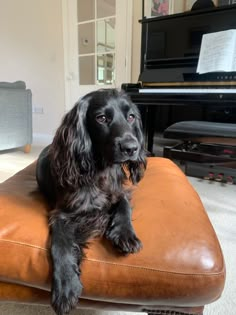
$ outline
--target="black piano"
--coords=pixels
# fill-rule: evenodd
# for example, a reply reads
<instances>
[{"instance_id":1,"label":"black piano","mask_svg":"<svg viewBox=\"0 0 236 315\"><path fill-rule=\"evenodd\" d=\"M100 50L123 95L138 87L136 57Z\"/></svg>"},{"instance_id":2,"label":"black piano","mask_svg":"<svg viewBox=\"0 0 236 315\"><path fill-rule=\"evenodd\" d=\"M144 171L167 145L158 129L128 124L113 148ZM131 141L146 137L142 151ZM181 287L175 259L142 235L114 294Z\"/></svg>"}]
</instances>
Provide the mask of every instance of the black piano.
<instances>
[{"instance_id":1,"label":"black piano","mask_svg":"<svg viewBox=\"0 0 236 315\"><path fill-rule=\"evenodd\" d=\"M236 29L236 5L232 5L197 11L193 11L161 17L143 18L139 21L142 25L141 52L141 59L140 74L136 84L122 84L122 88L128 93L134 103L138 105L142 114L143 122L146 135L146 144L149 151L152 151L153 143L153 137L155 132L162 132L168 127L174 123L181 121L197 120L204 121L230 123L236 123L236 72L218 72L203 74L196 73L201 43L203 34L231 29Z\"/></svg>"}]
</instances>

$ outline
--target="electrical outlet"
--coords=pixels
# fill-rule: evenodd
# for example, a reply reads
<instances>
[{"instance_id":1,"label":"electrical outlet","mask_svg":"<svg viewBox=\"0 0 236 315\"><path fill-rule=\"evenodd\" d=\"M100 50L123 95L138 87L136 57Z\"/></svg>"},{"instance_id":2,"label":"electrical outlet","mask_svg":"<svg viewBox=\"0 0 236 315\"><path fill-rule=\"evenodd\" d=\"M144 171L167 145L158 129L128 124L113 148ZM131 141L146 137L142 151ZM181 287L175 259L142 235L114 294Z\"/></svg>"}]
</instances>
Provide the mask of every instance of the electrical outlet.
<instances>
[{"instance_id":1,"label":"electrical outlet","mask_svg":"<svg viewBox=\"0 0 236 315\"><path fill-rule=\"evenodd\" d=\"M33 107L33 111L32 112L36 114L43 114L44 112L43 107Z\"/></svg>"}]
</instances>

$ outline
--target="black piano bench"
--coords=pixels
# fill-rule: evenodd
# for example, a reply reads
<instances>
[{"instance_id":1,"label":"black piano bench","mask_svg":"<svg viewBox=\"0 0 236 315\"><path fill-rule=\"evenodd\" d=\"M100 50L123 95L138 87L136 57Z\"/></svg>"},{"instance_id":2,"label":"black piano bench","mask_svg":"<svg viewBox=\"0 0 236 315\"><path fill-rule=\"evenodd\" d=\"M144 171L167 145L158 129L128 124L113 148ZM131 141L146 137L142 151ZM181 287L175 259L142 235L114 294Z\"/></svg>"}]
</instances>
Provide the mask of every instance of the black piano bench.
<instances>
[{"instance_id":1,"label":"black piano bench","mask_svg":"<svg viewBox=\"0 0 236 315\"><path fill-rule=\"evenodd\" d=\"M164 157L179 161L185 166L185 171L186 175L224 182L231 184L236 184L236 124L201 121L181 121L169 126L164 132L164 138L178 139L182 141L173 147L164 147Z\"/></svg>"}]
</instances>

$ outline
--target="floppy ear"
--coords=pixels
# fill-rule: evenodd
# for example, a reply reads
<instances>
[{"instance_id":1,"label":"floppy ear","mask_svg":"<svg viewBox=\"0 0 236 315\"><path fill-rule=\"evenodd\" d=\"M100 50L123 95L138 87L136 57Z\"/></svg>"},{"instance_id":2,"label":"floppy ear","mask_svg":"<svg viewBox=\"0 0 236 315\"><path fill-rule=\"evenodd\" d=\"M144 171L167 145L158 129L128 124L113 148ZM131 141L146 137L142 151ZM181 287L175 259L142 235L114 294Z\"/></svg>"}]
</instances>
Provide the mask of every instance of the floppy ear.
<instances>
[{"instance_id":1,"label":"floppy ear","mask_svg":"<svg viewBox=\"0 0 236 315\"><path fill-rule=\"evenodd\" d=\"M144 141L142 123L140 114L138 110L135 105L135 113L136 119L135 123L134 128L135 133L140 145L140 150L138 158L136 161L129 161L127 164L130 175L130 178L133 184L135 184L139 182L143 176L146 169L147 161L146 162L146 157L147 153L144 147Z\"/></svg>"},{"instance_id":2,"label":"floppy ear","mask_svg":"<svg viewBox=\"0 0 236 315\"><path fill-rule=\"evenodd\" d=\"M67 186L75 187L89 181L93 178L94 170L94 165L92 157L92 145L91 140L86 128L86 116L90 98L86 97L78 101L72 109L67 113L62 121L62 123L58 129L50 148L51 162L52 170L58 181L59 185L63 187Z\"/></svg>"},{"instance_id":3,"label":"floppy ear","mask_svg":"<svg viewBox=\"0 0 236 315\"><path fill-rule=\"evenodd\" d=\"M130 175L130 180L131 180L133 184L137 184L142 178L144 176L145 168L146 170L146 165L147 163L145 159L139 160L141 161L129 162L128 163L128 168Z\"/></svg>"}]
</instances>

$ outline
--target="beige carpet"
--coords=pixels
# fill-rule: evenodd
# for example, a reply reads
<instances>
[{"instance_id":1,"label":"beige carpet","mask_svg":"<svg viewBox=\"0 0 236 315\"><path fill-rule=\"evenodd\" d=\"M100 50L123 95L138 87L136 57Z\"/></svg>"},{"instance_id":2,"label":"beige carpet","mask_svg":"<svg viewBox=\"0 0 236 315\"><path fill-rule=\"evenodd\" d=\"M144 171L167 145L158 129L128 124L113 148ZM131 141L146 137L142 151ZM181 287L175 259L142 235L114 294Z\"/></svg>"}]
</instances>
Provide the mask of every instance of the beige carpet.
<instances>
[{"instance_id":1,"label":"beige carpet","mask_svg":"<svg viewBox=\"0 0 236 315\"><path fill-rule=\"evenodd\" d=\"M236 315L236 200L235 196L236 192L236 185L225 185L215 182L210 182L194 178L188 178L200 196L221 243L225 259L227 271L227 276L225 289L221 298L205 308L204 315ZM17 150L13 150L4 152L0 152L0 183L36 159L42 147L37 146L33 146L31 154L25 154L21 151ZM32 306L28 306L0 303L0 315L54 315L50 307ZM109 315L130 314L128 313L93 311L73 311L72 315L82 314L83 315Z\"/></svg>"}]
</instances>

